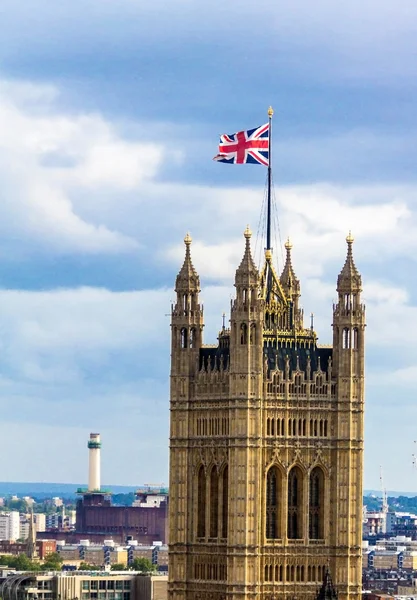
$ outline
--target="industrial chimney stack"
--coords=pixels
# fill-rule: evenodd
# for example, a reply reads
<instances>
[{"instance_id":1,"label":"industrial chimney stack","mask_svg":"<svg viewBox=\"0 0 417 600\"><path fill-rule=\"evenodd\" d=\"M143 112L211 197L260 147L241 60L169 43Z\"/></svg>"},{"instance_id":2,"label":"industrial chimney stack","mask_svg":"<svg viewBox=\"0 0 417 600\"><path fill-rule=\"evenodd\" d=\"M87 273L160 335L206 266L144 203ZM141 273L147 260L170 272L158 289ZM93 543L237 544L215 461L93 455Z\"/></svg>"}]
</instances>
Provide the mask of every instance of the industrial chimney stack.
<instances>
[{"instance_id":1,"label":"industrial chimney stack","mask_svg":"<svg viewBox=\"0 0 417 600\"><path fill-rule=\"evenodd\" d=\"M89 469L88 488L88 492L96 492L100 491L101 484L100 479L100 451L101 447L100 434L96 433L91 433L90 438L88 442L89 454Z\"/></svg>"}]
</instances>

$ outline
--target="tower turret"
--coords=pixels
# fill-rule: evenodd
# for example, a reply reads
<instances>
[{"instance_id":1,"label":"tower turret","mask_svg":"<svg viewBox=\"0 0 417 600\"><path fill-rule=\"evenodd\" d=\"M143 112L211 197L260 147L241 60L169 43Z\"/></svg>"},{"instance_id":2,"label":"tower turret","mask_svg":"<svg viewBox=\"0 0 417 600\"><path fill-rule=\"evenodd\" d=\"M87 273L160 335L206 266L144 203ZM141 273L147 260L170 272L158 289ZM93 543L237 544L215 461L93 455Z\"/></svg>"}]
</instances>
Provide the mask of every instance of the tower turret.
<instances>
[{"instance_id":1,"label":"tower turret","mask_svg":"<svg viewBox=\"0 0 417 600\"><path fill-rule=\"evenodd\" d=\"M352 376L363 378L364 374L364 341L365 319L365 308L361 301L362 282L360 274L354 262L352 248L354 240L349 231L346 241L348 246L346 260L337 280L338 303L333 308L333 326L334 374L341 377Z\"/></svg>"},{"instance_id":2,"label":"tower turret","mask_svg":"<svg viewBox=\"0 0 417 600\"><path fill-rule=\"evenodd\" d=\"M244 232L245 242L245 250L241 263L236 271L235 280L236 296L231 308L231 328L230 351L231 370L234 372L245 373L255 372L260 373L262 369L262 330L261 325L263 316L262 301L259 296L260 275L252 256L250 242L252 234L248 226Z\"/></svg>"},{"instance_id":3,"label":"tower turret","mask_svg":"<svg viewBox=\"0 0 417 600\"><path fill-rule=\"evenodd\" d=\"M192 240L188 232L184 239L186 249L184 262L177 276L175 285L176 301L172 308L171 317L172 339L172 352L171 356L172 368L171 375L189 376L197 370L199 350L202 344L203 326L203 310L199 302L200 280L192 262L190 248Z\"/></svg>"},{"instance_id":4,"label":"tower turret","mask_svg":"<svg viewBox=\"0 0 417 600\"><path fill-rule=\"evenodd\" d=\"M300 329L303 325L303 315L299 310L299 299L301 294L300 287L300 282L295 273L292 263L291 251L293 246L289 238L285 244L286 254L286 261L280 277L280 282L284 292L292 306L292 312L295 329Z\"/></svg>"}]
</instances>

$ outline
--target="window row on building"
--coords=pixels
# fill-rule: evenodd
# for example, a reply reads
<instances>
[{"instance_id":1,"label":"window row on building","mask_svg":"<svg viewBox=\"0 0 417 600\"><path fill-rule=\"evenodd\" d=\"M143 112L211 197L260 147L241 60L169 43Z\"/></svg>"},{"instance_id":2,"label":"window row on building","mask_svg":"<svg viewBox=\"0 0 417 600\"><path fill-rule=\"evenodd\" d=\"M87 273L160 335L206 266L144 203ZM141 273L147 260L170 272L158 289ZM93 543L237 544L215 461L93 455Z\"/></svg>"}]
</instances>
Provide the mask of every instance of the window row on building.
<instances>
[{"instance_id":1,"label":"window row on building","mask_svg":"<svg viewBox=\"0 0 417 600\"><path fill-rule=\"evenodd\" d=\"M194 564L194 578L202 580L227 581L227 568L226 564L220 564L208 562L199 562Z\"/></svg>"},{"instance_id":2,"label":"window row on building","mask_svg":"<svg viewBox=\"0 0 417 600\"><path fill-rule=\"evenodd\" d=\"M91 590L131 590L131 580L103 579L97 580L92 579L82 581L82 591Z\"/></svg>"},{"instance_id":3,"label":"window row on building","mask_svg":"<svg viewBox=\"0 0 417 600\"><path fill-rule=\"evenodd\" d=\"M322 376L315 381L289 382L282 379L279 383L277 379L267 383L267 393L272 395L285 397L287 388L288 385L288 394L295 396L307 396L307 394L311 396L328 396L329 392L333 397L336 392L336 385L334 384L324 382Z\"/></svg>"},{"instance_id":4,"label":"window row on building","mask_svg":"<svg viewBox=\"0 0 417 600\"><path fill-rule=\"evenodd\" d=\"M200 436L225 435L229 435L229 419L226 417L198 417L196 424L197 435Z\"/></svg>"},{"instance_id":5,"label":"window row on building","mask_svg":"<svg viewBox=\"0 0 417 600\"><path fill-rule=\"evenodd\" d=\"M281 418L267 418L266 423L266 436L299 436L322 437L328 437L328 420L326 419L301 419L291 418L287 419Z\"/></svg>"},{"instance_id":6,"label":"window row on building","mask_svg":"<svg viewBox=\"0 0 417 600\"><path fill-rule=\"evenodd\" d=\"M304 565L286 565L285 569L282 565L266 564L264 568L264 576L265 582L321 582L324 577L326 567L321 565L315 566L317 565L308 566L306 569Z\"/></svg>"},{"instance_id":7,"label":"window row on building","mask_svg":"<svg viewBox=\"0 0 417 600\"><path fill-rule=\"evenodd\" d=\"M308 476L298 466L294 466L286 478L278 466L271 466L267 473L266 482L266 539L281 539L285 534L288 539L303 539L307 537L315 540L324 538L324 516L325 478L323 470L319 467L315 467ZM305 523L304 516L307 512L308 518L308 532L304 531ZM284 506L286 506L287 515L283 515Z\"/></svg>"}]
</instances>

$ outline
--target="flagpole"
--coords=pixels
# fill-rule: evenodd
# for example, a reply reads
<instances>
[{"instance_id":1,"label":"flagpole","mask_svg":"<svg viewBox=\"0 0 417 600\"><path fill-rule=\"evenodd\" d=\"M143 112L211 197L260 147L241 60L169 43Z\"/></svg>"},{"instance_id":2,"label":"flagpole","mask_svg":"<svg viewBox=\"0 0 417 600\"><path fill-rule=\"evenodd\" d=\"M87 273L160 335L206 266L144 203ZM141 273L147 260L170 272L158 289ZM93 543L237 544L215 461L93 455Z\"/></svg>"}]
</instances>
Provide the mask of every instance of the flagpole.
<instances>
[{"instance_id":1,"label":"flagpole","mask_svg":"<svg viewBox=\"0 0 417 600\"><path fill-rule=\"evenodd\" d=\"M268 148L268 175L267 198L267 240L266 249L271 251L271 193L272 181L271 162L272 122L272 117L274 113L271 105L268 110L269 125Z\"/></svg>"}]
</instances>

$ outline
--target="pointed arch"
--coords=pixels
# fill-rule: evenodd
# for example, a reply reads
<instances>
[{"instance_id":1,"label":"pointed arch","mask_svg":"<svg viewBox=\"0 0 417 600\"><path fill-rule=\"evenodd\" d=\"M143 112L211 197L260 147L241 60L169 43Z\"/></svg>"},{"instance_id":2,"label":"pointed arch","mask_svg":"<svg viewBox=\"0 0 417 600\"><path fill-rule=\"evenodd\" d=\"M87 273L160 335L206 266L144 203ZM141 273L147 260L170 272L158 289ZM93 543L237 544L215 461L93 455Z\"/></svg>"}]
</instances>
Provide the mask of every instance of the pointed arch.
<instances>
[{"instance_id":1,"label":"pointed arch","mask_svg":"<svg viewBox=\"0 0 417 600\"><path fill-rule=\"evenodd\" d=\"M240 331L241 343L242 345L246 345L247 343L247 327L246 323L242 323L240 327Z\"/></svg>"},{"instance_id":2,"label":"pointed arch","mask_svg":"<svg viewBox=\"0 0 417 600\"><path fill-rule=\"evenodd\" d=\"M219 498L219 478L216 466L214 464L210 473L210 538L218 538L218 520Z\"/></svg>"},{"instance_id":3,"label":"pointed arch","mask_svg":"<svg viewBox=\"0 0 417 600\"><path fill-rule=\"evenodd\" d=\"M304 479L303 474L299 466L293 466L288 477L288 507L287 534L289 539L299 539L303 537L303 513L302 508L304 487L303 484Z\"/></svg>"},{"instance_id":4,"label":"pointed arch","mask_svg":"<svg viewBox=\"0 0 417 600\"><path fill-rule=\"evenodd\" d=\"M198 471L197 482L197 537L201 538L205 538L206 518L206 477L205 470L203 465L201 465Z\"/></svg>"},{"instance_id":5,"label":"pointed arch","mask_svg":"<svg viewBox=\"0 0 417 600\"><path fill-rule=\"evenodd\" d=\"M251 324L250 329L250 344L252 345L256 344L257 340L256 333L256 326L255 324Z\"/></svg>"},{"instance_id":6,"label":"pointed arch","mask_svg":"<svg viewBox=\"0 0 417 600\"><path fill-rule=\"evenodd\" d=\"M280 526L280 515L281 511L280 500L280 495L282 487L282 478L281 473L277 466L273 465L268 470L266 476L266 539L279 539L281 535Z\"/></svg>"},{"instance_id":7,"label":"pointed arch","mask_svg":"<svg viewBox=\"0 0 417 600\"><path fill-rule=\"evenodd\" d=\"M325 478L323 470L317 465L311 472L310 476L309 497L309 535L310 539L324 539L324 494Z\"/></svg>"},{"instance_id":8,"label":"pointed arch","mask_svg":"<svg viewBox=\"0 0 417 600\"><path fill-rule=\"evenodd\" d=\"M228 484L229 484L228 479L228 465L226 465L223 470L222 475L222 536L223 538L227 538L228 534L228 499L229 495Z\"/></svg>"},{"instance_id":9,"label":"pointed arch","mask_svg":"<svg viewBox=\"0 0 417 600\"><path fill-rule=\"evenodd\" d=\"M352 347L357 350L359 347L359 330L358 328L354 328L353 330L353 334Z\"/></svg>"},{"instance_id":10,"label":"pointed arch","mask_svg":"<svg viewBox=\"0 0 417 600\"><path fill-rule=\"evenodd\" d=\"M196 347L196 330L193 326L193 328L191 328L189 338L189 346L191 349Z\"/></svg>"},{"instance_id":11,"label":"pointed arch","mask_svg":"<svg viewBox=\"0 0 417 600\"><path fill-rule=\"evenodd\" d=\"M188 333L186 328L184 326L181 330L181 349L186 349L188 346Z\"/></svg>"}]
</instances>

